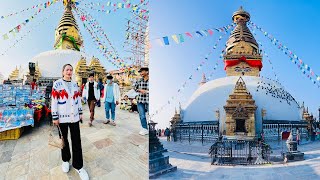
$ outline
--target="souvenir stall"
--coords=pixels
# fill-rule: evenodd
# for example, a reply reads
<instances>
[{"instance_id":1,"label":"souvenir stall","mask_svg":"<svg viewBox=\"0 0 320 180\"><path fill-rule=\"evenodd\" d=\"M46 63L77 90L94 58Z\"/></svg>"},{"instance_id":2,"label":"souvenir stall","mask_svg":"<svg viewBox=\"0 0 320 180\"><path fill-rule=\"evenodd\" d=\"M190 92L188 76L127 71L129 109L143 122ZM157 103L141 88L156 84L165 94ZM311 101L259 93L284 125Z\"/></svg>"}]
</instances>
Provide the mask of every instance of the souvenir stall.
<instances>
[{"instance_id":1,"label":"souvenir stall","mask_svg":"<svg viewBox=\"0 0 320 180\"><path fill-rule=\"evenodd\" d=\"M19 138L23 130L23 127L28 126L34 126L35 122L39 122L43 114L44 106L44 92L37 90L31 91L30 86L24 85L0 85L0 140L17 139Z\"/></svg>"}]
</instances>

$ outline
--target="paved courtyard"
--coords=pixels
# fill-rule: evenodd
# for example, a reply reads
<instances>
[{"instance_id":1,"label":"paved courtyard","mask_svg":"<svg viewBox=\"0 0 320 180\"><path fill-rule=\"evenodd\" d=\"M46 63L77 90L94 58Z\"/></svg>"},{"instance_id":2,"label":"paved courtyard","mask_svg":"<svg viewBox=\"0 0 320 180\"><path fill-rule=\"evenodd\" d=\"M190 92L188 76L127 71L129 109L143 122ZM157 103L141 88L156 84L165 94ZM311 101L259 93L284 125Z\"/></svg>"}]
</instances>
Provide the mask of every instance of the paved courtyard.
<instances>
[{"instance_id":1,"label":"paved courtyard","mask_svg":"<svg viewBox=\"0 0 320 180\"><path fill-rule=\"evenodd\" d=\"M116 109L116 120L117 126L106 125L102 123L105 118L104 107L96 107L96 113L92 128L88 126L89 113L87 105L84 106L84 122L81 126L82 145L84 160L84 167L87 171L91 179L132 179L136 180L148 178L148 136L141 136L138 134L140 130L140 122L138 114ZM80 179L77 172L72 167L68 173L62 172L61 167L62 160L60 150L56 148L48 146L48 134L51 127L44 121L39 127L35 127L23 133L21 137L17 140L0 141L0 180L5 179L23 179L21 180L44 179L60 180L68 179L73 180Z\"/></svg>"},{"instance_id":2,"label":"paved courtyard","mask_svg":"<svg viewBox=\"0 0 320 180\"><path fill-rule=\"evenodd\" d=\"M320 179L320 143L319 141L298 146L298 150L299 150L305 153L305 160L303 161L292 162L285 164L279 162L267 165L255 166L219 166L211 165L208 151L210 144L203 146L199 143L193 142L189 145L189 142L167 142L165 138L161 138L161 142L163 143L164 147L168 149L168 153L164 155L169 155L170 159L169 160L172 165L177 166L177 171L160 176L158 179L164 180L185 179L199 179L210 180L217 179L252 180L250 179L269 180L311 180ZM275 149L273 155L281 154L281 149Z\"/></svg>"}]
</instances>

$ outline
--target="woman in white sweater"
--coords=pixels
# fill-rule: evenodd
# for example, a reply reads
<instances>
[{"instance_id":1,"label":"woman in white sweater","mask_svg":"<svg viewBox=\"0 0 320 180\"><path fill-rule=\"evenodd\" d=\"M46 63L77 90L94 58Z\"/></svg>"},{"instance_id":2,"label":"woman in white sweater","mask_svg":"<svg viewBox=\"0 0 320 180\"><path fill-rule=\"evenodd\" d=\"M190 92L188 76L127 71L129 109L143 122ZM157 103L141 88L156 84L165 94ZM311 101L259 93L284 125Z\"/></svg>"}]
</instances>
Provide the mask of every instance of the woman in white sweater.
<instances>
[{"instance_id":1,"label":"woman in white sweater","mask_svg":"<svg viewBox=\"0 0 320 180\"><path fill-rule=\"evenodd\" d=\"M80 178L83 180L89 179L87 172L83 169L83 161L80 130L79 121L82 120L82 107L80 94L79 89L76 82L72 81L73 67L69 64L64 65L62 70L63 78L60 79L54 82L52 92L51 108L53 121L54 125L60 126L65 146L61 151L62 155L62 170L66 173L68 172L70 167L69 162L71 157L68 139L68 127L70 130L72 145L72 152L73 160L72 164L79 174Z\"/></svg>"}]
</instances>

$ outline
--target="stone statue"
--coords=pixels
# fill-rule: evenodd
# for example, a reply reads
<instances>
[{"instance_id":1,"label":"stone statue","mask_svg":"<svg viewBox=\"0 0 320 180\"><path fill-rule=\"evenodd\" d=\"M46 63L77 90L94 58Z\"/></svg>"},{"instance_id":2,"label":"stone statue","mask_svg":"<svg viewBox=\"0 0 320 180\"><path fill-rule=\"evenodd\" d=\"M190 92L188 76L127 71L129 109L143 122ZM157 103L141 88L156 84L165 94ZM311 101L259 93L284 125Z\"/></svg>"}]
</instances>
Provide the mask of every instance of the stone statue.
<instances>
[{"instance_id":1,"label":"stone statue","mask_svg":"<svg viewBox=\"0 0 320 180\"><path fill-rule=\"evenodd\" d=\"M287 147L288 151L291 151L291 146L290 145L293 141L292 129L291 131L290 129L290 133L288 138L286 142Z\"/></svg>"},{"instance_id":2,"label":"stone statue","mask_svg":"<svg viewBox=\"0 0 320 180\"><path fill-rule=\"evenodd\" d=\"M293 141L293 139L292 130L291 130L288 138L286 142L288 145L288 143Z\"/></svg>"}]
</instances>

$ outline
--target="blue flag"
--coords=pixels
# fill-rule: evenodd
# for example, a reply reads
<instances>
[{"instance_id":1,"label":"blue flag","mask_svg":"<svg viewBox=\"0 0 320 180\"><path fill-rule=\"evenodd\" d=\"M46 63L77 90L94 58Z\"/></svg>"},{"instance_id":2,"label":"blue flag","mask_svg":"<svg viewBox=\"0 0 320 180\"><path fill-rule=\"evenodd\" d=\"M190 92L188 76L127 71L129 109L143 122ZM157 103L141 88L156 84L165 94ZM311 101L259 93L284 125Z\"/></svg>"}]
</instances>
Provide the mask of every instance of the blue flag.
<instances>
[{"instance_id":1,"label":"blue flag","mask_svg":"<svg viewBox=\"0 0 320 180\"><path fill-rule=\"evenodd\" d=\"M196 33L202 36L204 36L198 31L196 31Z\"/></svg>"},{"instance_id":2,"label":"blue flag","mask_svg":"<svg viewBox=\"0 0 320 180\"><path fill-rule=\"evenodd\" d=\"M164 36L166 37L163 37L163 40L165 45L169 45L169 41L168 36Z\"/></svg>"}]
</instances>

